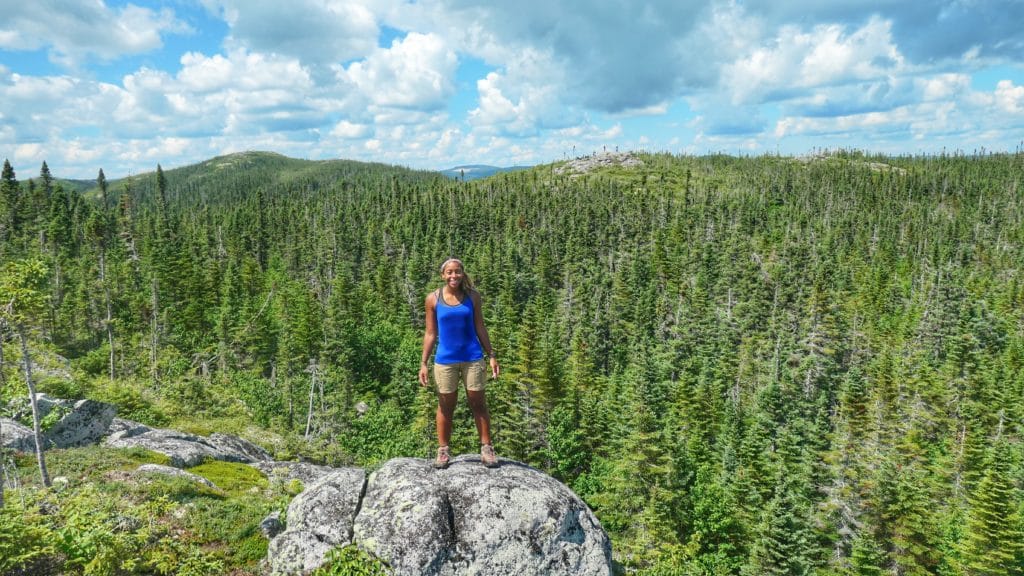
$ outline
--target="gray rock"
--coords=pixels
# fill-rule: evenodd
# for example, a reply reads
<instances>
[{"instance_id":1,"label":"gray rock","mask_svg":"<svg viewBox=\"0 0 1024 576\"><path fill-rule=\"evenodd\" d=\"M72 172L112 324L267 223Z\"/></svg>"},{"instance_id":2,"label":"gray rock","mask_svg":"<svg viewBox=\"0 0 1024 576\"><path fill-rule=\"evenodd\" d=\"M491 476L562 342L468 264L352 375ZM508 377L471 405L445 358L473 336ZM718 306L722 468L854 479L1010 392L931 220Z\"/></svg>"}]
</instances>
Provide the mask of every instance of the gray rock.
<instances>
[{"instance_id":1,"label":"gray rock","mask_svg":"<svg viewBox=\"0 0 1024 576\"><path fill-rule=\"evenodd\" d=\"M304 485L309 485L338 469L330 467L303 462L257 461L249 464L271 479L282 482L297 479Z\"/></svg>"},{"instance_id":2,"label":"gray rock","mask_svg":"<svg viewBox=\"0 0 1024 576\"><path fill-rule=\"evenodd\" d=\"M268 559L273 574L288 575L309 573L322 564L327 554L331 549L349 544L352 537L352 526L358 510L366 480L365 471L357 468L341 468L314 483L291 501L287 512L288 528L271 541L268 548Z\"/></svg>"},{"instance_id":3,"label":"gray rock","mask_svg":"<svg viewBox=\"0 0 1024 576\"><path fill-rule=\"evenodd\" d=\"M219 435L217 440L173 430L163 429L151 429L141 430L136 428L121 431L110 435L106 441L107 446L124 448L139 446L167 456L174 467L185 468L197 465L208 459L235 462L252 462L257 453L258 448L242 439L226 435ZM265 458L270 459L264 451ZM244 449L238 448L247 445Z\"/></svg>"},{"instance_id":4,"label":"gray rock","mask_svg":"<svg viewBox=\"0 0 1024 576\"><path fill-rule=\"evenodd\" d=\"M261 521L260 526L261 533L269 540L274 538L284 530L284 525L280 519L280 513L276 511L270 514Z\"/></svg>"},{"instance_id":5,"label":"gray rock","mask_svg":"<svg viewBox=\"0 0 1024 576\"><path fill-rule=\"evenodd\" d=\"M337 546L318 539L315 533L305 530L287 530L270 541L268 548L268 561L271 576L283 576L306 575L312 572L323 563L329 552Z\"/></svg>"},{"instance_id":6,"label":"gray rock","mask_svg":"<svg viewBox=\"0 0 1024 576\"><path fill-rule=\"evenodd\" d=\"M25 426L14 420L6 418L0 418L0 446L18 451L27 452L34 452L35 448L34 434L31 428Z\"/></svg>"},{"instance_id":7,"label":"gray rock","mask_svg":"<svg viewBox=\"0 0 1024 576\"><path fill-rule=\"evenodd\" d=\"M497 469L483 468L477 455L456 457L447 470L434 470L428 460L404 458L389 461L371 475L351 524L346 525L348 503L334 515L328 511L341 488L326 482L313 485L295 499L303 503L288 510L289 528L271 542L268 559L274 574L307 574L321 564L326 553L333 547L352 543L376 556L392 568L395 575L611 575L611 544L593 513L572 491L556 480L524 464L503 460ZM345 539L346 526L351 525L351 538Z\"/></svg>"},{"instance_id":8,"label":"gray rock","mask_svg":"<svg viewBox=\"0 0 1024 576\"><path fill-rule=\"evenodd\" d=\"M100 440L107 432L116 414L116 407L110 404L86 399L71 403L70 410L57 423L46 432L46 437L56 448L64 448L94 444Z\"/></svg>"},{"instance_id":9,"label":"gray rock","mask_svg":"<svg viewBox=\"0 0 1024 576\"><path fill-rule=\"evenodd\" d=\"M208 459L216 459L217 452L212 447L205 443L202 437L173 430L159 429L151 429L145 432L131 436L117 436L113 435L107 439L106 444L112 447L126 448L131 447L142 447L168 456L172 466L179 468L194 466L199 464Z\"/></svg>"},{"instance_id":10,"label":"gray rock","mask_svg":"<svg viewBox=\"0 0 1024 576\"><path fill-rule=\"evenodd\" d=\"M253 443L238 437L226 434L218 433L213 433L207 438L207 442L218 450L226 454L236 457L238 462L249 462L268 461L273 460L267 451Z\"/></svg>"},{"instance_id":11,"label":"gray rock","mask_svg":"<svg viewBox=\"0 0 1024 576\"><path fill-rule=\"evenodd\" d=\"M168 476L181 477L217 490L219 488L209 480L199 475L169 466L154 464L143 464L136 469L136 474L158 474Z\"/></svg>"},{"instance_id":12,"label":"gray rock","mask_svg":"<svg viewBox=\"0 0 1024 576\"><path fill-rule=\"evenodd\" d=\"M72 406L72 402L66 400L54 398L45 393L38 393L35 395L36 405L40 419L45 418L53 409L62 408L66 410L70 410Z\"/></svg>"},{"instance_id":13,"label":"gray rock","mask_svg":"<svg viewBox=\"0 0 1024 576\"><path fill-rule=\"evenodd\" d=\"M152 428L137 422L116 417L112 419L110 426L107 428L108 441L111 439L117 440L134 436L150 431Z\"/></svg>"},{"instance_id":14,"label":"gray rock","mask_svg":"<svg viewBox=\"0 0 1024 576\"><path fill-rule=\"evenodd\" d=\"M370 476L362 508L353 528L354 537L361 547L389 563L397 574L439 574L442 566L449 560L450 546L455 540L450 514L451 509L444 483L437 480L447 471L436 472L429 461L411 458L390 460Z\"/></svg>"},{"instance_id":15,"label":"gray rock","mask_svg":"<svg viewBox=\"0 0 1024 576\"><path fill-rule=\"evenodd\" d=\"M610 542L596 518L586 505L567 487L544 473L519 463L503 462L499 470L485 470L477 457L462 456L440 475L450 505L454 540L449 560L440 573L455 575L515 574L576 575L607 575L611 573L611 553Z\"/></svg>"}]
</instances>

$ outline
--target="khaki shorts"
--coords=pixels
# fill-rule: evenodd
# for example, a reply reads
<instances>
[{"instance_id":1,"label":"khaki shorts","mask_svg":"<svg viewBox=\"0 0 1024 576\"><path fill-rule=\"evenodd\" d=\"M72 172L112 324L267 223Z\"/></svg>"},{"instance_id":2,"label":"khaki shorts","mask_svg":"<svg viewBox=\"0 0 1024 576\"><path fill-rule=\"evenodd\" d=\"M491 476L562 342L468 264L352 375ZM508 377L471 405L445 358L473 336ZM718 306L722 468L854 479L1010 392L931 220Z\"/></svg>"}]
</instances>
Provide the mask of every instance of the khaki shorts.
<instances>
[{"instance_id":1,"label":"khaki shorts","mask_svg":"<svg viewBox=\"0 0 1024 576\"><path fill-rule=\"evenodd\" d=\"M445 394L457 392L460 379L464 383L467 390L474 391L480 391L484 389L486 378L486 366L485 359L481 358L480 360L450 364L434 364L434 378L439 392Z\"/></svg>"}]
</instances>

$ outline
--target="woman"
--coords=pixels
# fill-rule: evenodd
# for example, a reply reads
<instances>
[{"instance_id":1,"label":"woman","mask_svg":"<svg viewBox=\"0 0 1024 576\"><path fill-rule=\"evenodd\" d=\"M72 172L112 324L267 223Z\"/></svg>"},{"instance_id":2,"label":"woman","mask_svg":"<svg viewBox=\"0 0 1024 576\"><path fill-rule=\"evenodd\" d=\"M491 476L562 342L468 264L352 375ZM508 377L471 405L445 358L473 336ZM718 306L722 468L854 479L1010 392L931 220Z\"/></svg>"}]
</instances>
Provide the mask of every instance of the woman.
<instances>
[{"instance_id":1,"label":"woman","mask_svg":"<svg viewBox=\"0 0 1024 576\"><path fill-rule=\"evenodd\" d=\"M434 362L434 378L437 384L439 401L436 413L436 424L439 446L434 464L434 468L446 468L450 462L449 444L452 430L452 420L456 405L460 380L465 387L469 403L481 443L481 462L488 467L496 467L499 463L490 439L490 420L484 389L486 378L485 359L489 360L489 365L492 378L497 378L500 371L483 319L480 294L475 289L460 260L452 258L445 261L440 268L444 286L426 296L426 328L418 377L421 386L428 386L428 361L436 342L437 346Z\"/></svg>"}]
</instances>

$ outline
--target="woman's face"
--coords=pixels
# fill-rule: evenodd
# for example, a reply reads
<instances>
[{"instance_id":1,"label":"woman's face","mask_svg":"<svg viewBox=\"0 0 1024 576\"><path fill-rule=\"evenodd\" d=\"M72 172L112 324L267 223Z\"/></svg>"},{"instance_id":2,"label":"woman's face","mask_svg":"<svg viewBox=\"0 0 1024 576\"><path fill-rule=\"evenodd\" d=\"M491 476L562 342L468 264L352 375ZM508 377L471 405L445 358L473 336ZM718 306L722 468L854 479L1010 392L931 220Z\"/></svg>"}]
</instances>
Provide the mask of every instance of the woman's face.
<instances>
[{"instance_id":1,"label":"woman's face","mask_svg":"<svg viewBox=\"0 0 1024 576\"><path fill-rule=\"evenodd\" d=\"M464 274L463 269L461 264L457 262L451 262L446 265L442 271L442 277L445 283L449 288L456 289L461 289Z\"/></svg>"}]
</instances>

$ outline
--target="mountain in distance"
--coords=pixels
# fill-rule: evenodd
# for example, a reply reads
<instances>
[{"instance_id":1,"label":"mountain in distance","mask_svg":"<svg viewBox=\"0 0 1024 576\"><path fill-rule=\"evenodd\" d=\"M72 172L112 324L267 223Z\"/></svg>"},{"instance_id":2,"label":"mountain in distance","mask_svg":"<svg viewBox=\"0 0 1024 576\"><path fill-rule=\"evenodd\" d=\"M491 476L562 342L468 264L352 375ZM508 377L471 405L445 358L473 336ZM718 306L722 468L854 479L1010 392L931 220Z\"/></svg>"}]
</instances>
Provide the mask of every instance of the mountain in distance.
<instances>
[{"instance_id":1,"label":"mountain in distance","mask_svg":"<svg viewBox=\"0 0 1024 576\"><path fill-rule=\"evenodd\" d=\"M439 171L442 175L459 180L474 180L488 177L498 173L525 170L531 168L530 166L523 166L501 167L487 165L476 164L472 165L463 165Z\"/></svg>"}]
</instances>

